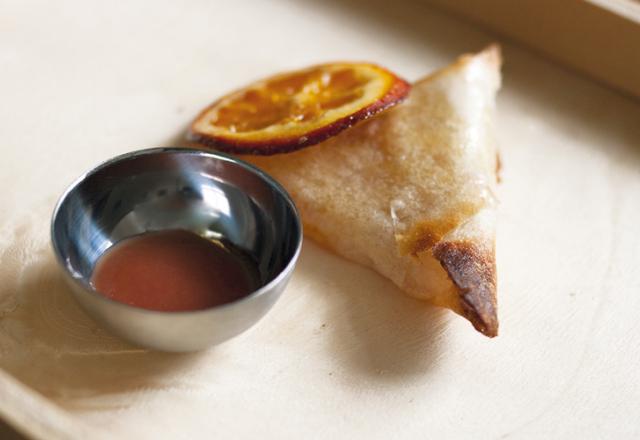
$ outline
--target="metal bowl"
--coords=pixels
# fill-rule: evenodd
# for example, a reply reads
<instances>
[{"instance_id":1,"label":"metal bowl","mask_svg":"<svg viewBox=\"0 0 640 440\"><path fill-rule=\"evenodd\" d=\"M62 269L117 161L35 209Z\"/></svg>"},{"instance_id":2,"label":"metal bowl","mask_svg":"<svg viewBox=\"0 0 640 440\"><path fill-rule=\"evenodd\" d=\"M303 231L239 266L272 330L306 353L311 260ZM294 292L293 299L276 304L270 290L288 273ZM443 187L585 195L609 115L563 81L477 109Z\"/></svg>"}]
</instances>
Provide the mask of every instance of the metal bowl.
<instances>
[{"instance_id":1,"label":"metal bowl","mask_svg":"<svg viewBox=\"0 0 640 440\"><path fill-rule=\"evenodd\" d=\"M218 344L243 332L261 319L277 300L289 280L301 249L302 229L297 210L285 190L264 172L240 160L221 153L179 148L159 148L138 151L122 155L103 163L79 178L65 191L53 213L51 233L53 247L57 260L66 273L75 298L87 312L114 333L135 344L165 351L194 351ZM126 238L147 232L182 228L208 238L223 239L246 252L257 262L261 287L249 295L230 303L203 310L183 312L161 312L139 308L112 300L95 291L90 283L92 272L100 256L114 244Z\"/></svg>"}]
</instances>

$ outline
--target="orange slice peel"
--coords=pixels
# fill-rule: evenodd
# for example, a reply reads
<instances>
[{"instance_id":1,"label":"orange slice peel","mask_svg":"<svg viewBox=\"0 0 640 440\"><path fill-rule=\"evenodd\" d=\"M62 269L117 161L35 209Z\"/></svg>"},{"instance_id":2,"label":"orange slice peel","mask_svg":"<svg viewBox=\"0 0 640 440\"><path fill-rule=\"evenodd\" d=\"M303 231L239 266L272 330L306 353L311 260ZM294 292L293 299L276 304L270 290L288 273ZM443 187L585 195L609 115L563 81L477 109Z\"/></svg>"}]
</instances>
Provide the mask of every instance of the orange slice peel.
<instances>
[{"instance_id":1,"label":"orange slice peel","mask_svg":"<svg viewBox=\"0 0 640 440\"><path fill-rule=\"evenodd\" d=\"M202 111L190 127L188 139L203 146L238 154L269 155L293 151L316 144L402 101L410 91L410 84L385 68L369 63L343 63L320 65L301 70L280 74L256 82L221 98Z\"/></svg>"}]
</instances>

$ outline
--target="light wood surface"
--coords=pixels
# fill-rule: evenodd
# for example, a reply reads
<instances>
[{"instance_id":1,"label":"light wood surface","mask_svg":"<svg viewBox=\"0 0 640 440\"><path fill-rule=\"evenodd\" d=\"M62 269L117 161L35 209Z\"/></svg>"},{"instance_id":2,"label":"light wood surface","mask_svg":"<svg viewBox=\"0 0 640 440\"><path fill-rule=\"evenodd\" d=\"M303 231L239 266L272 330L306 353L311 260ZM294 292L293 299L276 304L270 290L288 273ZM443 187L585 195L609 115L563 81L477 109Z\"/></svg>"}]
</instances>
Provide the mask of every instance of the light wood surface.
<instances>
[{"instance_id":1,"label":"light wood surface","mask_svg":"<svg viewBox=\"0 0 640 440\"><path fill-rule=\"evenodd\" d=\"M640 3L635 0L491 0L427 0L432 4L494 31L501 35L518 42L553 59L559 63L640 99Z\"/></svg>"},{"instance_id":2,"label":"light wood surface","mask_svg":"<svg viewBox=\"0 0 640 440\"><path fill-rule=\"evenodd\" d=\"M504 86L498 97L498 136L503 164L497 244L501 335L491 341L476 333L464 319L408 298L375 273L332 256L307 241L291 284L275 308L255 328L223 346L197 354L175 355L144 351L111 337L81 312L69 296L49 249L48 221L57 196L77 176L101 160L136 148L176 144L190 119L213 98L263 74L333 59L367 59L380 62L413 80L454 59L460 53L479 49L497 38L433 10L422 3L369 1L179 2L28 2L0 0L0 77L2 152L0 173L0 347L0 416L34 438L257 438L637 438L640 434L640 321L636 318L640 305L640 104L509 44L504 45Z\"/></svg>"}]
</instances>

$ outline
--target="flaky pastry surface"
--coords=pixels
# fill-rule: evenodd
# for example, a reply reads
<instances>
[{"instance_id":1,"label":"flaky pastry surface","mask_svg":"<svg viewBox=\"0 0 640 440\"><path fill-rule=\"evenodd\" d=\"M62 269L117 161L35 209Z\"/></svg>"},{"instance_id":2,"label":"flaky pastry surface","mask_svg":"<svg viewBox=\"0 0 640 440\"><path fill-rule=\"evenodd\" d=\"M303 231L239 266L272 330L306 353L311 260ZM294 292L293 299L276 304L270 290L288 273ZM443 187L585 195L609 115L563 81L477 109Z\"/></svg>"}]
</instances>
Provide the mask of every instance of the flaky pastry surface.
<instances>
[{"instance_id":1,"label":"flaky pastry surface","mask_svg":"<svg viewBox=\"0 0 640 440\"><path fill-rule=\"evenodd\" d=\"M497 153L493 136L492 118L496 93L500 85L500 53L498 47L492 46L477 54L463 56L451 65L415 83L409 97L404 103L311 148L269 157L243 156L279 180L290 193L301 211L306 235L338 254L374 269L391 280L408 294L451 309L468 319L477 330L488 336L495 336L498 331L494 242L495 228Z\"/></svg>"}]
</instances>

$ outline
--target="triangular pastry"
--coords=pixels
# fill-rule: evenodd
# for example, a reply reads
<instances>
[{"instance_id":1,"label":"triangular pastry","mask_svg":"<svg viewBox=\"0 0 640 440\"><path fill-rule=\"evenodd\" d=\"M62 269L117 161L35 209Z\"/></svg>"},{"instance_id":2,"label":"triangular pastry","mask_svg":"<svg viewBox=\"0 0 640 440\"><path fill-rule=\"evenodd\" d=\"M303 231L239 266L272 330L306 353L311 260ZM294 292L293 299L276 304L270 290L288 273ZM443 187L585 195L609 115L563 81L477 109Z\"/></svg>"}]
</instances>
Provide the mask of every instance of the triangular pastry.
<instances>
[{"instance_id":1,"label":"triangular pastry","mask_svg":"<svg viewBox=\"0 0 640 440\"><path fill-rule=\"evenodd\" d=\"M468 319L477 330L490 337L497 336L496 273L494 249L497 169L497 155L492 128L495 95L500 85L500 53L498 47L492 46L477 54L462 56L453 64L415 83L405 102L383 113L315 146L290 153L270 156L242 156L276 178L290 193L301 212L306 235L338 255L372 268L392 281L410 295L450 309Z\"/></svg>"}]
</instances>

